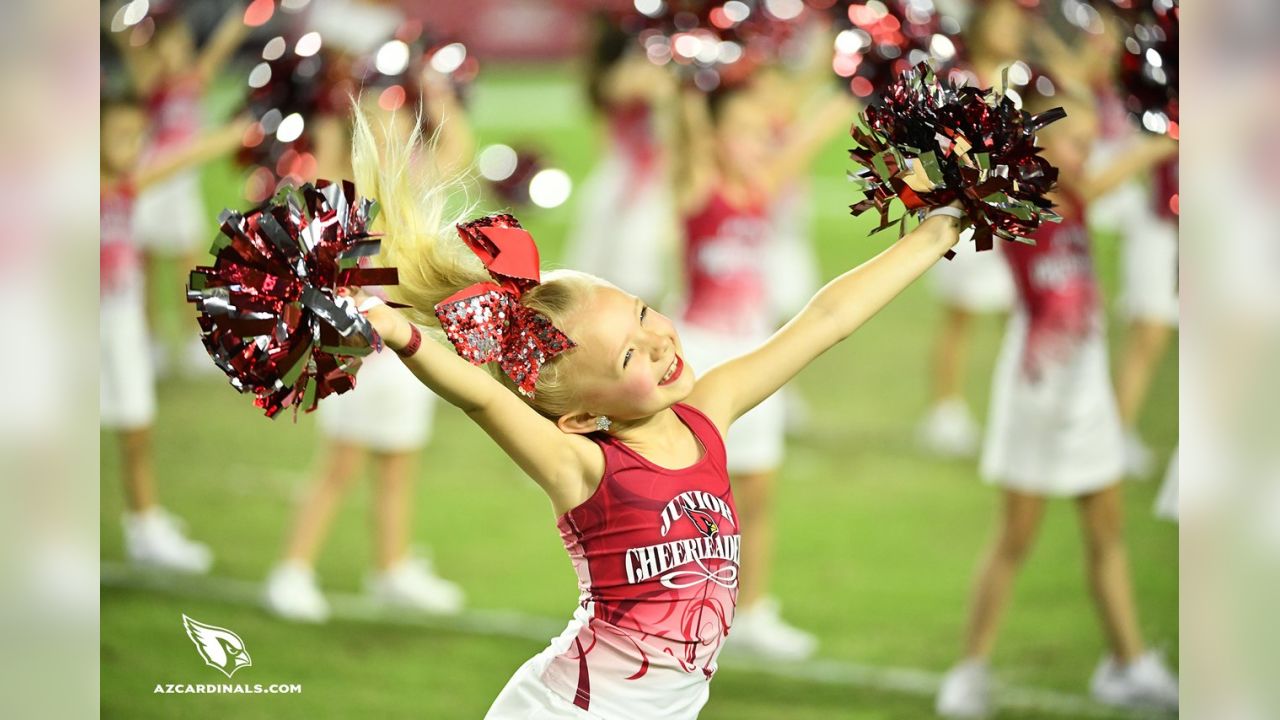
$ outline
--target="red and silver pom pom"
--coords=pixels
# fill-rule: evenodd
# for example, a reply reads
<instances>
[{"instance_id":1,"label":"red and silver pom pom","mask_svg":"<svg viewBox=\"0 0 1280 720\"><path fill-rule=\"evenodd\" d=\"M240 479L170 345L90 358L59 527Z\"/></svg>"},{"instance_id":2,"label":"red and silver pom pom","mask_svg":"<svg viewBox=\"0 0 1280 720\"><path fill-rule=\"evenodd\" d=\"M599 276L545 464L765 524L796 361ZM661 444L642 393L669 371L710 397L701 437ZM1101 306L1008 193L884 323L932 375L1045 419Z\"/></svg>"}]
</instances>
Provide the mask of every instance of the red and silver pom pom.
<instances>
[{"instance_id":1,"label":"red and silver pom pom","mask_svg":"<svg viewBox=\"0 0 1280 720\"><path fill-rule=\"evenodd\" d=\"M848 175L865 197L850 207L855 216L873 208L880 216L878 231L897 223L904 232L906 215L890 220L891 202L899 199L909 214L959 201L973 226L977 250L991 249L995 235L1010 241L1032 234L1043 220L1059 221L1046 196L1056 182L1058 171L1044 159L1035 143L1035 132L1066 114L1060 107L1033 116L1022 110L1005 93L957 85L954 81L938 78L926 63L905 72L884 91L881 101L860 114L865 128L855 124L850 133L858 145L849 154L862 168Z\"/></svg>"},{"instance_id":2,"label":"red and silver pom pom","mask_svg":"<svg viewBox=\"0 0 1280 720\"><path fill-rule=\"evenodd\" d=\"M197 306L203 345L237 390L255 394L255 403L271 418L287 407L312 411L323 397L354 388L356 360L381 344L371 325L347 299L336 296L339 286L397 284L395 268L359 268L360 259L378 254L381 242L367 231L377 209L372 200L358 198L350 181L337 184L322 180L316 184L282 190L273 201L246 214L228 210L220 216L221 234L211 250L216 259L212 267L197 267L191 272L186 298Z\"/></svg>"}]
</instances>

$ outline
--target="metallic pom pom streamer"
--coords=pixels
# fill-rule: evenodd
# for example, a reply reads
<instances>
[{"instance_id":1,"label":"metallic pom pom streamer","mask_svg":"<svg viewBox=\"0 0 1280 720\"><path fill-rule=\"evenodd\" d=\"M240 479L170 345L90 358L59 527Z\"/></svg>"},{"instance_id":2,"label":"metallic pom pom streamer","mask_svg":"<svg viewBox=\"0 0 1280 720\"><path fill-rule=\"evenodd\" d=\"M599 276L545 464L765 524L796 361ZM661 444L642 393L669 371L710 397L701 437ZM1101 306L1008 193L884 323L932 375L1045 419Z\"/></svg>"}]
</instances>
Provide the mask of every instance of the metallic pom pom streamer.
<instances>
[{"instance_id":1,"label":"metallic pom pom streamer","mask_svg":"<svg viewBox=\"0 0 1280 720\"><path fill-rule=\"evenodd\" d=\"M938 78L925 62L899 76L883 93L881 101L860 114L865 128L855 124L850 133L859 146L850 150L850 155L862 168L848 174L865 198L849 207L855 216L873 208L881 218L877 232L896 223L904 233L906 216L890 220L890 205L896 197L908 212L917 212L959 201L973 225L977 250L991 250L994 236L1014 241L1033 233L1042 221L1060 221L1045 194L1053 188L1058 171L1039 155L1034 133L1066 115L1060 107L1033 116L1019 109L1003 92L958 85L953 81Z\"/></svg>"},{"instance_id":2,"label":"metallic pom pom streamer","mask_svg":"<svg viewBox=\"0 0 1280 720\"><path fill-rule=\"evenodd\" d=\"M377 212L373 200L357 198L352 183L319 182L281 190L272 201L246 214L226 209L220 217L221 233L210 250L216 259L212 267L197 267L191 272L186 299L196 305L205 348L236 390L256 395L255 404L273 418L286 406L311 412L323 397L353 389L358 359L381 345L372 327L348 299L336 296L337 288L350 285L397 285L395 268L359 268L360 260L378 254L381 241L367 231Z\"/></svg>"},{"instance_id":3,"label":"metallic pom pom streamer","mask_svg":"<svg viewBox=\"0 0 1280 720\"><path fill-rule=\"evenodd\" d=\"M1153 133L1178 137L1179 107L1179 4L1174 0L1155 0L1142 10L1129 13L1133 20L1127 31L1117 79L1125 95L1126 108L1143 129Z\"/></svg>"}]
</instances>

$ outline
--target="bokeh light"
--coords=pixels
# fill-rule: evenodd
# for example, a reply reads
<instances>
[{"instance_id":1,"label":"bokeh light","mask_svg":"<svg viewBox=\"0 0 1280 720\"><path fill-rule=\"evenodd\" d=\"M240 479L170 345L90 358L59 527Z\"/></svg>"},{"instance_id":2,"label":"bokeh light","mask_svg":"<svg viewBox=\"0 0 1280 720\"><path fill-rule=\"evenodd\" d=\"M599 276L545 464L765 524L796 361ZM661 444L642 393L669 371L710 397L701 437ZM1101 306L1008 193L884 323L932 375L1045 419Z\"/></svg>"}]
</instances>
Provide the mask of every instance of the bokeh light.
<instances>
[{"instance_id":1,"label":"bokeh light","mask_svg":"<svg viewBox=\"0 0 1280 720\"><path fill-rule=\"evenodd\" d=\"M510 146L503 144L493 144L483 149L479 154L477 160L477 166L480 173L485 179L492 181L501 181L510 177L517 167L518 158L515 150Z\"/></svg>"},{"instance_id":2,"label":"bokeh light","mask_svg":"<svg viewBox=\"0 0 1280 720\"><path fill-rule=\"evenodd\" d=\"M537 173L530 182L529 193L532 202L542 208L554 208L563 204L571 194L572 188L572 182L568 174L562 170L554 168L547 168Z\"/></svg>"}]
</instances>

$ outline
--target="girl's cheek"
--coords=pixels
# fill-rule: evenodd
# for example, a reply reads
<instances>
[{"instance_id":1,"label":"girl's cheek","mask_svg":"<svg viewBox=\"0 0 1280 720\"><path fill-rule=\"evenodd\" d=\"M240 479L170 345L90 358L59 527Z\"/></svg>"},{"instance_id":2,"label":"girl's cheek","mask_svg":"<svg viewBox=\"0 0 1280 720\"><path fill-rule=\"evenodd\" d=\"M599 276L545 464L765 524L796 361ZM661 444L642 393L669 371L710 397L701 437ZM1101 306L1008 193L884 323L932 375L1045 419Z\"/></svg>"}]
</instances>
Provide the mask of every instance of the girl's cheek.
<instances>
[{"instance_id":1,"label":"girl's cheek","mask_svg":"<svg viewBox=\"0 0 1280 720\"><path fill-rule=\"evenodd\" d=\"M640 368L634 368L628 377L623 380L623 390L627 398L631 400L640 400L647 396L652 390L653 382L644 369Z\"/></svg>"}]
</instances>

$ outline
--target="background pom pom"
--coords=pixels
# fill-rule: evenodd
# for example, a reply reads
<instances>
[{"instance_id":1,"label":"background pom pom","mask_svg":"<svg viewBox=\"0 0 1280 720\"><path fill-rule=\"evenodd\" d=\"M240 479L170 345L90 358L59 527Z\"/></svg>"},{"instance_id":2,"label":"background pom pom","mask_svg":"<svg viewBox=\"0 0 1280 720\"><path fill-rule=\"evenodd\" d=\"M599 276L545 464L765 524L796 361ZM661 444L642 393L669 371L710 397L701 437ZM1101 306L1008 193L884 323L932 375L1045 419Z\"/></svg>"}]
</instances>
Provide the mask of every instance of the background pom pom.
<instances>
[{"instance_id":1,"label":"background pom pom","mask_svg":"<svg viewBox=\"0 0 1280 720\"><path fill-rule=\"evenodd\" d=\"M854 216L874 208L881 218L877 231L897 223L904 232L906 215L890 221L890 205L896 197L910 213L959 201L973 225L977 250L991 249L994 235L1011 241L1032 234L1043 220L1059 220L1046 196L1057 180L1057 170L1039 155L1034 136L1040 128L1066 115L1060 107L1033 116L1022 110L1004 92L957 85L954 81L937 78L931 68L923 63L900 75L883 93L882 100L859 115L865 127L854 124L850 133L858 145L849 154L862 168L848 175L865 197L850 207Z\"/></svg>"},{"instance_id":2,"label":"background pom pom","mask_svg":"<svg viewBox=\"0 0 1280 720\"><path fill-rule=\"evenodd\" d=\"M1118 79L1125 96L1126 109L1146 131L1177 138L1179 117L1178 103L1179 61L1178 42L1179 8L1175 0L1156 0L1137 14L1131 13L1133 19L1124 42L1124 50L1121 56Z\"/></svg>"},{"instance_id":3,"label":"background pom pom","mask_svg":"<svg viewBox=\"0 0 1280 720\"><path fill-rule=\"evenodd\" d=\"M356 360L380 344L372 327L347 298L338 298L337 288L350 285L396 285L395 268L359 268L361 259L376 255L381 243L367 232L377 208L372 200L358 198L350 181L337 184L322 180L316 184L282 190L272 201L246 214L228 210L221 215L221 234L210 250L216 259L212 267L197 267L191 272L186 299L196 305L203 345L237 390L255 394L255 404L272 418L287 406L313 411L321 398L354 388Z\"/></svg>"},{"instance_id":4,"label":"background pom pom","mask_svg":"<svg viewBox=\"0 0 1280 720\"><path fill-rule=\"evenodd\" d=\"M357 91L342 60L323 50L318 40L299 38L290 43L283 35L272 38L263 46L260 62L253 67L247 79L249 89L245 99L245 109L255 121L246 133L236 159L241 166L250 169L244 195L250 202L259 203L271 198L284 184L300 184L314 175L316 168L312 134L315 121L320 115L345 113L349 95Z\"/></svg>"},{"instance_id":5,"label":"background pom pom","mask_svg":"<svg viewBox=\"0 0 1280 720\"><path fill-rule=\"evenodd\" d=\"M909 0L874 0L864 3L835 3L830 10L837 32L834 43L833 69L844 87L857 98L874 101L880 93L898 74L926 61L931 61L940 67L954 62L962 50L960 24L956 19L939 13L932 3L913 2Z\"/></svg>"}]
</instances>

